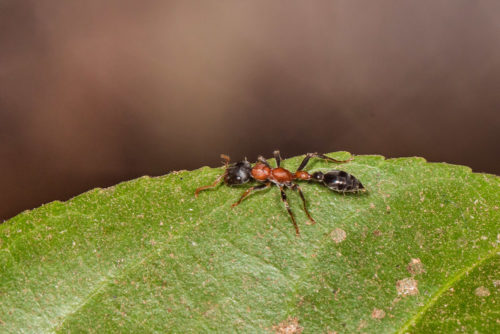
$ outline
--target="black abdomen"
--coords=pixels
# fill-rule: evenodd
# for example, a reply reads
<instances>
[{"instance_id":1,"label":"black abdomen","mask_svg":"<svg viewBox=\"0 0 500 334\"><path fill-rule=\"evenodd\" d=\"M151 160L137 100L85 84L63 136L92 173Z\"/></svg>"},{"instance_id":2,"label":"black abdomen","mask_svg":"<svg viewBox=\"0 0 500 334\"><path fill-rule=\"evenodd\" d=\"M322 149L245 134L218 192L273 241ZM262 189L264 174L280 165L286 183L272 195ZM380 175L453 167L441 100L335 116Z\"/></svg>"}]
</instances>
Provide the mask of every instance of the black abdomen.
<instances>
[{"instance_id":1,"label":"black abdomen","mask_svg":"<svg viewBox=\"0 0 500 334\"><path fill-rule=\"evenodd\" d=\"M364 189L364 187L358 179L352 175L343 171L334 170L324 174L323 179L323 184L332 190L340 192L356 192Z\"/></svg>"}]
</instances>

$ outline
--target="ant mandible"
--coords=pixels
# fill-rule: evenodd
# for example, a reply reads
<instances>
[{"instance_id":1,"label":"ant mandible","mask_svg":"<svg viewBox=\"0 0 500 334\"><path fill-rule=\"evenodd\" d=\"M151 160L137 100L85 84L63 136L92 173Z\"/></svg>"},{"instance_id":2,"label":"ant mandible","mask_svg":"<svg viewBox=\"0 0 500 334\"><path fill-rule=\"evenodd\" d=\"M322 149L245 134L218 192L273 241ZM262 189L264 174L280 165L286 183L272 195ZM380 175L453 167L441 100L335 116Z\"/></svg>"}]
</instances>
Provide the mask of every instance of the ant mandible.
<instances>
[{"instance_id":1,"label":"ant mandible","mask_svg":"<svg viewBox=\"0 0 500 334\"><path fill-rule=\"evenodd\" d=\"M318 182L332 190L343 193L365 191L364 187L358 179L352 175L343 171L335 170L325 173L319 171L311 174L303 170L311 158L321 158L328 161L338 163L350 162L353 158L345 160L337 160L329 157L323 154L315 153L307 153L295 173L292 173L284 168L280 167L281 159L280 153L277 149L273 154L278 168L272 168L263 156L258 156L258 162L253 166L246 160L229 165L230 158L222 153L221 158L225 160L225 172L217 178L213 184L201 187L195 190L195 197L198 197L199 192L208 189L216 187L222 180L228 185L239 185L254 180L262 184L248 188L242 195L239 200L231 205L234 207L240 204L244 198L248 196L251 192L265 189L274 184L279 187L281 194L281 198L291 218L295 228L297 237L300 235L299 229L292 211L286 197L285 188L298 191L302 201L304 210L312 224L316 223L307 209L305 198L301 189L298 184L294 183L294 180L301 180Z\"/></svg>"}]
</instances>

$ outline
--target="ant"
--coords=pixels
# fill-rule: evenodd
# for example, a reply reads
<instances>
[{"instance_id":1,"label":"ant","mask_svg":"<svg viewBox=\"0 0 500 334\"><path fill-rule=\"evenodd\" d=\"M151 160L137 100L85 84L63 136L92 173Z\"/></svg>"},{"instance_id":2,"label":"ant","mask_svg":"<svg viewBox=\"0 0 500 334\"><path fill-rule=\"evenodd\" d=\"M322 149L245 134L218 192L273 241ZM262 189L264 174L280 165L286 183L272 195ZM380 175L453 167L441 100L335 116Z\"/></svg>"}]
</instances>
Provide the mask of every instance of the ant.
<instances>
[{"instance_id":1,"label":"ant","mask_svg":"<svg viewBox=\"0 0 500 334\"><path fill-rule=\"evenodd\" d=\"M331 162L340 163L344 163L353 160L353 157L346 160L337 160L329 157L323 154L315 153L307 153L295 173L293 173L284 168L280 167L282 159L278 150L273 153L276 162L277 168L272 168L263 156L258 156L258 162L253 166L246 160L229 165L230 159L227 155L221 154L221 158L225 160L225 171L212 184L195 189L195 197L198 197L199 192L208 189L216 187L222 180L229 186L243 184L253 180L257 181L261 184L248 188L241 196L239 200L232 205L232 208L240 204L244 198L248 196L251 192L265 189L274 184L279 187L281 194L281 198L293 222L297 236L300 235L299 229L292 211L286 197L285 188L298 191L302 201L304 210L312 224L316 223L310 214L306 206L306 201L301 188L293 180L316 181L334 191L345 193L347 192L351 193L367 191L358 179L352 175L343 171L335 170L325 173L319 171L311 174L303 170L311 158L320 158Z\"/></svg>"}]
</instances>

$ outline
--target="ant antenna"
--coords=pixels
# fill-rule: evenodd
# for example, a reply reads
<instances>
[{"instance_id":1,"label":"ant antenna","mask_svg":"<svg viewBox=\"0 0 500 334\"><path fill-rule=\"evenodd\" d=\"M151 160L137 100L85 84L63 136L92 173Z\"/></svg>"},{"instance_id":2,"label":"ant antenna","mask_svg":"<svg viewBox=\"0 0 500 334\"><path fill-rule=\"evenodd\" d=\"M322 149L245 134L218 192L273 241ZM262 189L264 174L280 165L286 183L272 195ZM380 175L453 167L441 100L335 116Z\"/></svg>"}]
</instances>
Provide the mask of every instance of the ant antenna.
<instances>
[{"instance_id":1,"label":"ant antenna","mask_svg":"<svg viewBox=\"0 0 500 334\"><path fill-rule=\"evenodd\" d=\"M220 156L223 160L224 158L224 162L226 169L230 161L230 157L228 155L222 154Z\"/></svg>"}]
</instances>

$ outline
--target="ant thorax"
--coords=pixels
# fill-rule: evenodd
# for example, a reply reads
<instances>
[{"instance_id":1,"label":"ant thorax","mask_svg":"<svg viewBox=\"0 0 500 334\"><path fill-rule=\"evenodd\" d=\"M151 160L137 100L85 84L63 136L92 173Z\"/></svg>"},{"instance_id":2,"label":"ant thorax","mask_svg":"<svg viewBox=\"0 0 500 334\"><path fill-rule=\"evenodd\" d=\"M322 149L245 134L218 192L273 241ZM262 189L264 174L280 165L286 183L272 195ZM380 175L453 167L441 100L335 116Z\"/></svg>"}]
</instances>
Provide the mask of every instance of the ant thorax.
<instances>
[{"instance_id":1,"label":"ant thorax","mask_svg":"<svg viewBox=\"0 0 500 334\"><path fill-rule=\"evenodd\" d=\"M278 185L290 187L292 183L294 177L292 173L284 168L279 167L271 170L271 175L269 178L270 181Z\"/></svg>"},{"instance_id":2,"label":"ant thorax","mask_svg":"<svg viewBox=\"0 0 500 334\"><path fill-rule=\"evenodd\" d=\"M251 174L254 179L258 181L266 181L269 177L271 173L271 168L262 163L258 163L251 169Z\"/></svg>"}]
</instances>

